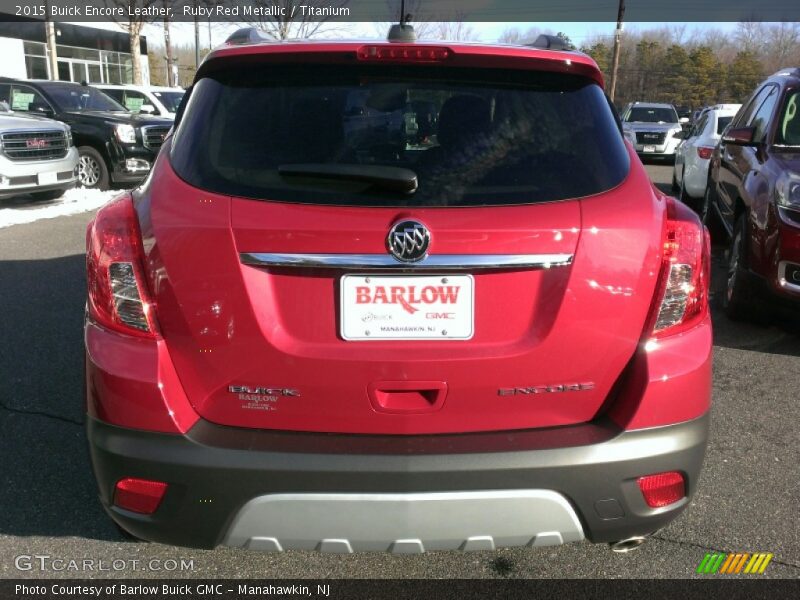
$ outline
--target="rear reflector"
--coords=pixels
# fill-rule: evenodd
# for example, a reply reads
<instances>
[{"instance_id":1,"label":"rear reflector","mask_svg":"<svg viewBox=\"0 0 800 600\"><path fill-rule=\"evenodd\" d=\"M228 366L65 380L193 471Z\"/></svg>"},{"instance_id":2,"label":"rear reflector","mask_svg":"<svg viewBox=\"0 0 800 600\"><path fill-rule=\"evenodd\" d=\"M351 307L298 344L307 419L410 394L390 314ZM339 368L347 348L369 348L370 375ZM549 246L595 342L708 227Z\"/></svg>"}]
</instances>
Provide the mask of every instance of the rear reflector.
<instances>
[{"instance_id":1,"label":"rear reflector","mask_svg":"<svg viewBox=\"0 0 800 600\"><path fill-rule=\"evenodd\" d=\"M705 160L710 159L714 149L713 147L704 147L700 146L702 147L697 147L697 153L700 158Z\"/></svg>"},{"instance_id":2,"label":"rear reflector","mask_svg":"<svg viewBox=\"0 0 800 600\"><path fill-rule=\"evenodd\" d=\"M160 504L166 492L168 484L163 482L133 478L127 478L118 481L115 488L114 501L115 506L134 512L144 514L153 514Z\"/></svg>"},{"instance_id":3,"label":"rear reflector","mask_svg":"<svg viewBox=\"0 0 800 600\"><path fill-rule=\"evenodd\" d=\"M637 483L648 506L654 508L663 507L677 502L685 497L685 483L682 474L678 472L667 472L663 473L650 475L638 478Z\"/></svg>"},{"instance_id":4,"label":"rear reflector","mask_svg":"<svg viewBox=\"0 0 800 600\"><path fill-rule=\"evenodd\" d=\"M359 48L357 54L359 60L366 61L391 61L414 62L438 62L446 60L450 55L450 49L445 47L431 46L403 45L392 44L390 45L369 45Z\"/></svg>"}]
</instances>

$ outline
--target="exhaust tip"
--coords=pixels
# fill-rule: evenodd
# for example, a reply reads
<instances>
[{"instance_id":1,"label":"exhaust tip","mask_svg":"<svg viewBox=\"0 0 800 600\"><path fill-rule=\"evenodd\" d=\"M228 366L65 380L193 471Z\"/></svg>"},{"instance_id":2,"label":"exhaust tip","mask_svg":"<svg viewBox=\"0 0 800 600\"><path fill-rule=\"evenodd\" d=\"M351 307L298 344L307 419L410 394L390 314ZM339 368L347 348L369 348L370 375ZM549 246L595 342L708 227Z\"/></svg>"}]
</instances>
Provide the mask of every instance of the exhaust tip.
<instances>
[{"instance_id":1,"label":"exhaust tip","mask_svg":"<svg viewBox=\"0 0 800 600\"><path fill-rule=\"evenodd\" d=\"M637 549L645 542L647 538L643 536L635 536L630 538L610 543L610 547L613 552L620 553L627 553Z\"/></svg>"}]
</instances>

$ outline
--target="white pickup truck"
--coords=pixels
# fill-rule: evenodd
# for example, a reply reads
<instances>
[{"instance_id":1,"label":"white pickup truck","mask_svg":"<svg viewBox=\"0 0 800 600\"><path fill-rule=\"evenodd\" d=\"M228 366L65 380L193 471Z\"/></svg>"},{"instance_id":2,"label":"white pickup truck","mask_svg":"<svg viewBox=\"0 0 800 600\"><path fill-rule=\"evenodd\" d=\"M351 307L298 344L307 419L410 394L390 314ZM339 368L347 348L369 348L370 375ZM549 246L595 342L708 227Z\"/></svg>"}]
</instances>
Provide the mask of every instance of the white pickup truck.
<instances>
[{"instance_id":1,"label":"white pickup truck","mask_svg":"<svg viewBox=\"0 0 800 600\"><path fill-rule=\"evenodd\" d=\"M5 102L0 102L0 199L27 194L38 200L58 199L67 190L76 186L78 174L78 153L72 142L72 135L68 125L51 119L12 112Z\"/></svg>"}]
</instances>

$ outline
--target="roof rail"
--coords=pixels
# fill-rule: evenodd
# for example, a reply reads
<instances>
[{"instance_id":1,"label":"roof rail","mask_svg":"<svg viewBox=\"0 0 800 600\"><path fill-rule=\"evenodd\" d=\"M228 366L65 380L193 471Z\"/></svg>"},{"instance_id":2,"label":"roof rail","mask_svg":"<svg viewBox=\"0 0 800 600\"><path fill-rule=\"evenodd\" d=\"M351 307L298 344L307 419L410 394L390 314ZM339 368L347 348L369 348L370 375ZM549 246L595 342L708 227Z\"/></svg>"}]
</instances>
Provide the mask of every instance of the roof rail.
<instances>
[{"instance_id":1,"label":"roof rail","mask_svg":"<svg viewBox=\"0 0 800 600\"><path fill-rule=\"evenodd\" d=\"M265 32L255 27L246 27L238 29L227 38L225 43L229 45L239 45L256 43L273 40Z\"/></svg>"},{"instance_id":2,"label":"roof rail","mask_svg":"<svg viewBox=\"0 0 800 600\"><path fill-rule=\"evenodd\" d=\"M534 42L526 45L530 47L544 49L561 51L568 50L572 50L572 48L568 42L561 37L553 35L540 34Z\"/></svg>"}]
</instances>

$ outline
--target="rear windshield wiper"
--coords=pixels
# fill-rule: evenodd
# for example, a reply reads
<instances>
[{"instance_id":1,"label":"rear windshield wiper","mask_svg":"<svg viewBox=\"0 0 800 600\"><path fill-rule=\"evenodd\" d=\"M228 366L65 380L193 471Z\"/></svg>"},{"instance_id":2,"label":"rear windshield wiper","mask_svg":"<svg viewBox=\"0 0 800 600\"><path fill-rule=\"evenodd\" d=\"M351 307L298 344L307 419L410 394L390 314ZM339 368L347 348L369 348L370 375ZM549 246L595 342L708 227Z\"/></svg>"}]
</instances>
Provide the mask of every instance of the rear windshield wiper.
<instances>
[{"instance_id":1,"label":"rear windshield wiper","mask_svg":"<svg viewBox=\"0 0 800 600\"><path fill-rule=\"evenodd\" d=\"M278 173L285 177L303 177L362 182L369 183L388 191L411 194L417 190L418 184L417 174L413 171L405 168L375 165L304 163L282 165L278 166Z\"/></svg>"}]
</instances>

